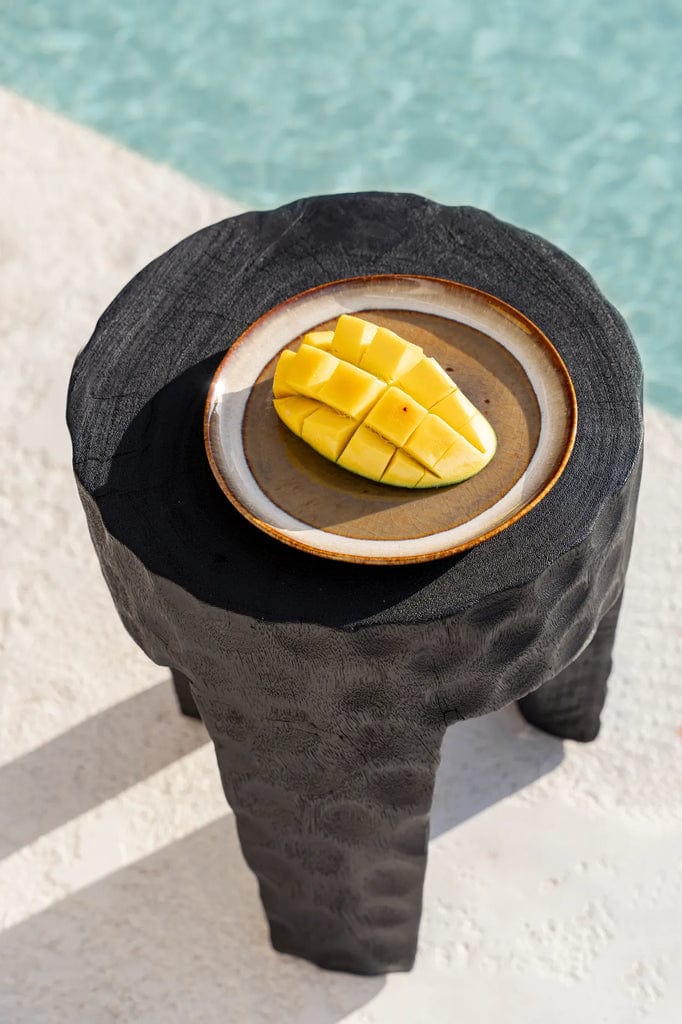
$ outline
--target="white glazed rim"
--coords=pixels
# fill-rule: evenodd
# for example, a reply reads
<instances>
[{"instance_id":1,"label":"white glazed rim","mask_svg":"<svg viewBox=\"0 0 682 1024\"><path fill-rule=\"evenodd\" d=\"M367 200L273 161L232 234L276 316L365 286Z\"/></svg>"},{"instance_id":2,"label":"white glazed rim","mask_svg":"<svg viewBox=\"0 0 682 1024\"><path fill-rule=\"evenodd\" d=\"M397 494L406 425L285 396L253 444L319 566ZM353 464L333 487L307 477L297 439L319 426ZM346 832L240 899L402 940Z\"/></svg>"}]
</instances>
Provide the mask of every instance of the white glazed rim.
<instances>
[{"instance_id":1,"label":"white glazed rim","mask_svg":"<svg viewBox=\"0 0 682 1024\"><path fill-rule=\"evenodd\" d=\"M445 279L400 274L350 278L325 284L291 297L262 316L235 341L216 370L207 397L204 421L205 447L214 474L225 495L252 523L280 540L305 551L333 559L388 564L430 560L470 548L517 521L546 495L563 471L573 446L577 423L577 405L570 376L556 349L536 325L503 301L478 289ZM243 421L250 390L267 364L293 339L321 323L345 313L357 313L372 309L397 309L434 314L470 326L490 336L512 354L522 366L535 393L540 413L540 434L535 452L520 479L490 507L459 526L422 537L393 540L356 539L313 527L285 512L263 492L250 470L242 442ZM558 405L569 411L568 440L563 416L560 430L552 412Z\"/></svg>"}]
</instances>

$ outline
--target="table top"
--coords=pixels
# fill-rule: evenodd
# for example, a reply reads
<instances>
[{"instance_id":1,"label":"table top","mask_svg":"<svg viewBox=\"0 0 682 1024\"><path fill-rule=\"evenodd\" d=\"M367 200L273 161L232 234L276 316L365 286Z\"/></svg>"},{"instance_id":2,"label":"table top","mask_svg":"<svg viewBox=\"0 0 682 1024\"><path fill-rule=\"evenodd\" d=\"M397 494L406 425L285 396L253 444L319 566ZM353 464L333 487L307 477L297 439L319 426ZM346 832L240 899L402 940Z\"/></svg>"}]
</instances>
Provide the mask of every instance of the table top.
<instances>
[{"instance_id":1,"label":"table top","mask_svg":"<svg viewBox=\"0 0 682 1024\"><path fill-rule=\"evenodd\" d=\"M107 532L131 550L149 571L170 580L205 603L271 621L308 621L351 630L363 625L438 620L535 580L593 534L594 544L609 544L610 511L638 463L641 444L641 366L626 324L582 268L547 241L472 208L443 206L411 194L360 193L305 199L274 211L246 213L206 228L178 244L139 273L106 310L74 366L67 407L78 485L96 504ZM289 548L252 527L224 498L212 476L203 448L202 415L209 382L226 349L255 319L286 298L315 285L346 277L386 273L423 274L459 281L495 295L520 310L549 337L566 363L578 397L578 430L574 451L557 485L526 517L471 551L433 562L399 566L368 566L330 561Z\"/></svg>"}]
</instances>

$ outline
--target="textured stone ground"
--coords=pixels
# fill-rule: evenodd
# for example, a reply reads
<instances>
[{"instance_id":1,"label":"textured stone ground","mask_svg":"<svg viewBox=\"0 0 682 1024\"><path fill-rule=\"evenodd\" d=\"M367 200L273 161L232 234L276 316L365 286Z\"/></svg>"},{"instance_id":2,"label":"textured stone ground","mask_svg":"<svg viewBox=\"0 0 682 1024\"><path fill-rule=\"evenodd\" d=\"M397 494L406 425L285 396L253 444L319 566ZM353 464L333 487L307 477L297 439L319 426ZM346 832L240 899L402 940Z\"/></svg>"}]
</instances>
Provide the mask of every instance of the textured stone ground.
<instances>
[{"instance_id":1,"label":"textured stone ground","mask_svg":"<svg viewBox=\"0 0 682 1024\"><path fill-rule=\"evenodd\" d=\"M118 1020L148 1024L232 1024L431 1024L461 1022L674 1024L682 1007L681 769L682 737L680 548L682 423L647 409L647 457L636 540L602 736L590 747L554 740L527 727L513 708L449 729L438 779L418 962L412 974L369 979L327 973L271 951L253 879L243 862L203 728L177 716L167 674L147 661L120 627L91 549L71 473L63 409L70 364L105 305L136 269L189 231L232 212L233 204L7 93L0 93L3 159L0 165L0 580L1 705L0 710L0 1020L5 1024L102 1024Z\"/></svg>"}]
</instances>

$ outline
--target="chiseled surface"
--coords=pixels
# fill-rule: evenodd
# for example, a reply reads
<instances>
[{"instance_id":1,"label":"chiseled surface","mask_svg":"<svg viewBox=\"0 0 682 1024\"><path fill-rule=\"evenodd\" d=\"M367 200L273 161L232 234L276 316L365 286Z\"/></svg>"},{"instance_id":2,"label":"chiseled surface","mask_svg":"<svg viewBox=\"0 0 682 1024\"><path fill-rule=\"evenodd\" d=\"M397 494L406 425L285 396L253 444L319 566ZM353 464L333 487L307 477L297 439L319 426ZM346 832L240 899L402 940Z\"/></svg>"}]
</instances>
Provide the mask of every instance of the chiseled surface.
<instances>
[{"instance_id":1,"label":"chiseled surface","mask_svg":"<svg viewBox=\"0 0 682 1024\"><path fill-rule=\"evenodd\" d=\"M168 1024L185 1020L376 1024L500 1019L527 1024L548 1020L674 1023L681 1003L679 924L682 902L679 760L682 743L682 698L675 678L682 656L679 622L680 423L647 409L647 447L639 517L602 734L594 745L563 744L524 725L513 708L455 726L447 734L437 783L418 961L412 973L383 979L329 974L271 951L252 875L243 860L201 725L176 717L166 673L150 664L122 630L97 566L71 476L62 401L72 360L110 296L149 258L192 229L230 212L229 203L4 93L0 105L7 154L0 172L9 179L0 190L3 267L0 313L2 332L2 589L0 593L3 686L0 785L0 912L2 916L0 1018L12 1024L126 1020Z\"/></svg>"},{"instance_id":2,"label":"chiseled surface","mask_svg":"<svg viewBox=\"0 0 682 1024\"><path fill-rule=\"evenodd\" d=\"M642 436L641 367L628 328L580 267L546 241L469 207L445 207L415 195L372 192L304 199L278 210L243 214L194 233L143 269L109 306L74 365L66 406L76 475L90 533L117 611L131 636L155 663L179 670L192 681L202 718L211 737L247 862L256 872L275 947L329 968L373 975L412 968L417 944L430 805L444 719L456 721L494 711L555 678L580 652L622 590L630 550L640 476ZM265 537L225 501L208 471L202 436L202 408L208 385L207 365L273 304L328 279L396 271L453 278L500 296L527 315L552 339L572 376L579 412L575 445L560 477L537 508L485 543L452 558L398 567L331 563ZM565 728L567 713L581 687L580 669L544 695L541 722L552 736L595 738L605 676L588 686L585 712Z\"/></svg>"}]
</instances>

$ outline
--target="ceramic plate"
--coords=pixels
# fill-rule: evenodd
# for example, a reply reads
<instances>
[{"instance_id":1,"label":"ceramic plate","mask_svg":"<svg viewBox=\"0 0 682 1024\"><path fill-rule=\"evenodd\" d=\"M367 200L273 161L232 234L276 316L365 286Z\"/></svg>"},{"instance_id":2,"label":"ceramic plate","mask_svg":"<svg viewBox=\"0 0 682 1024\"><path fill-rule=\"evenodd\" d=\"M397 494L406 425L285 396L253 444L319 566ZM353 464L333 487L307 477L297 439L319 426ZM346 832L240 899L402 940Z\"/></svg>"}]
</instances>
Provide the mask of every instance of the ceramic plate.
<instances>
[{"instance_id":1,"label":"ceramic plate","mask_svg":"<svg viewBox=\"0 0 682 1024\"><path fill-rule=\"evenodd\" d=\"M214 375L207 398L204 425L205 444L212 470L225 495L251 523L283 542L321 557L365 563L397 564L435 559L472 547L511 525L545 496L564 470L574 441L577 418L575 395L566 367L545 335L518 311L491 295L448 280L404 275L382 275L341 280L306 291L283 302L256 321L231 346ZM496 429L498 450L486 468L473 478L453 486L415 491L374 483L336 466L291 433L279 420L272 405L272 379L279 354L285 347L296 348L303 334L312 329L331 329L340 313L356 313L377 324L389 327L436 358Z\"/></svg>"}]
</instances>

